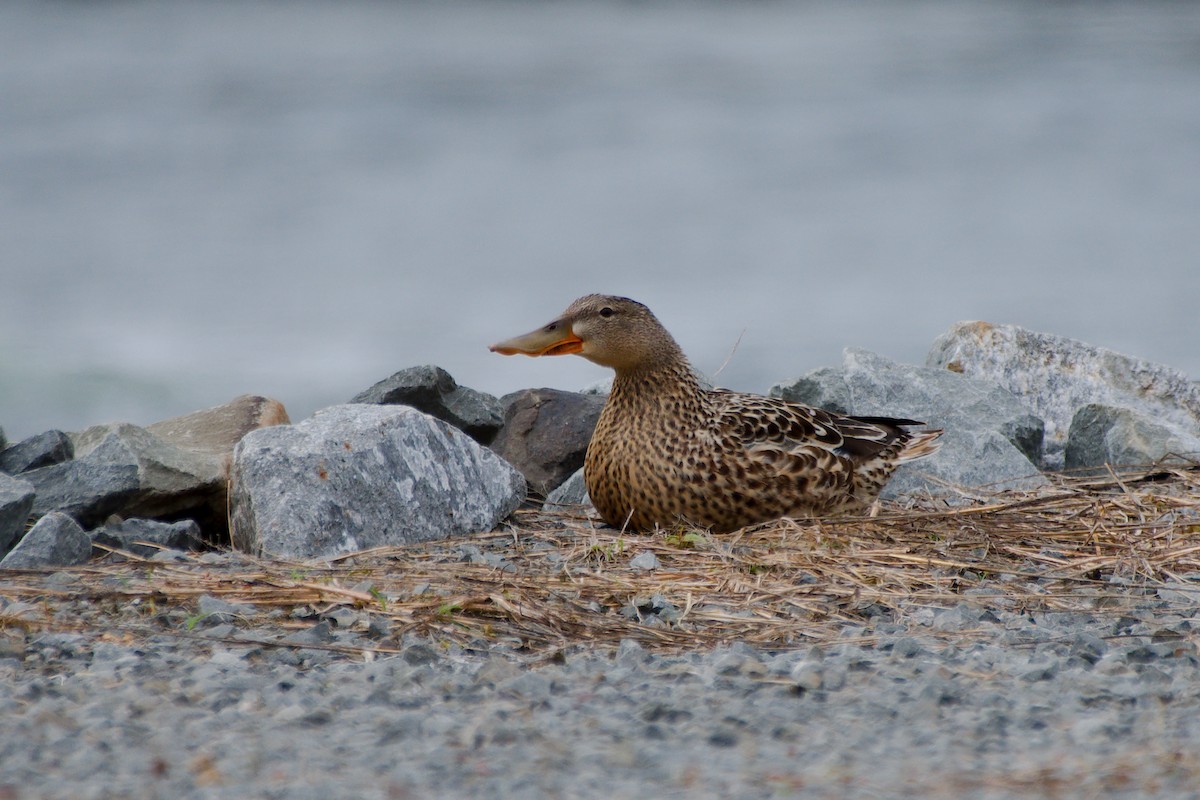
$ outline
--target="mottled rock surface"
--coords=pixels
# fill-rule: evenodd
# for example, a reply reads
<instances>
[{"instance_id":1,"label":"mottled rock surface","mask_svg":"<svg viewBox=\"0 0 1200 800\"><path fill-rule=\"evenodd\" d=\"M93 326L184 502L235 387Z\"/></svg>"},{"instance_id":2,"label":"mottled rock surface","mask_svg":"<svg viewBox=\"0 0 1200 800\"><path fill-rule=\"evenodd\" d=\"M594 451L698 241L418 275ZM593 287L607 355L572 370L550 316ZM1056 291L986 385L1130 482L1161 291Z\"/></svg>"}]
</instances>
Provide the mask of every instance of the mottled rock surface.
<instances>
[{"instance_id":1,"label":"mottled rock surface","mask_svg":"<svg viewBox=\"0 0 1200 800\"><path fill-rule=\"evenodd\" d=\"M1037 437L1037 422L1011 394L997 386L940 369L899 364L863 349L846 349L842 367L818 369L801 378L771 387L770 395L814 406L830 405L841 412L866 416L887 416L921 420L931 427L945 429L939 453L899 468L883 492L884 497L923 492L939 495L953 494L953 488L1032 489L1047 484L1022 449L1031 449ZM1019 449L1013 440L1023 443Z\"/></svg>"},{"instance_id":2,"label":"mottled rock surface","mask_svg":"<svg viewBox=\"0 0 1200 800\"><path fill-rule=\"evenodd\" d=\"M1063 468L1071 421L1082 406L1094 404L1128 408L1185 438L1200 433L1200 386L1177 370L1067 338L1027 330L1018 326L963 321L935 340L926 364L996 383L1014 394L1046 424L1045 467L1053 469Z\"/></svg>"},{"instance_id":3,"label":"mottled rock surface","mask_svg":"<svg viewBox=\"0 0 1200 800\"><path fill-rule=\"evenodd\" d=\"M587 447L605 401L604 397L543 388L520 391L505 397L504 425L492 445L493 450L515 466L526 478L533 493L544 497L582 467Z\"/></svg>"},{"instance_id":4,"label":"mottled rock surface","mask_svg":"<svg viewBox=\"0 0 1200 800\"><path fill-rule=\"evenodd\" d=\"M15 475L37 468L67 461L74 457L73 443L63 431L51 430L28 438L5 448L0 453L0 471Z\"/></svg>"},{"instance_id":5,"label":"mottled rock surface","mask_svg":"<svg viewBox=\"0 0 1200 800\"><path fill-rule=\"evenodd\" d=\"M1065 468L1069 470L1087 470L1104 471L1105 465L1132 467L1149 465L1169 454L1200 454L1200 436L1189 436L1178 429L1147 417L1131 409L1094 404L1082 406L1075 414L1070 425L1065 452Z\"/></svg>"},{"instance_id":6,"label":"mottled rock surface","mask_svg":"<svg viewBox=\"0 0 1200 800\"><path fill-rule=\"evenodd\" d=\"M91 555L92 545L91 539L78 523L69 515L58 512L50 512L41 518L0 562L0 569L17 569L75 565L87 561Z\"/></svg>"},{"instance_id":7,"label":"mottled rock surface","mask_svg":"<svg viewBox=\"0 0 1200 800\"><path fill-rule=\"evenodd\" d=\"M322 558L383 545L409 543L492 529L524 500L524 478L509 464L456 428L408 406L353 404L325 409L297 425L261 429L246 436L235 452L231 484L232 540L237 549L296 558Z\"/></svg>"},{"instance_id":8,"label":"mottled rock surface","mask_svg":"<svg viewBox=\"0 0 1200 800\"><path fill-rule=\"evenodd\" d=\"M401 370L360 393L349 401L354 404L408 405L457 427L482 444L490 444L502 426L503 405L494 396L458 385L450 374L437 366L425 365Z\"/></svg>"},{"instance_id":9,"label":"mottled rock surface","mask_svg":"<svg viewBox=\"0 0 1200 800\"><path fill-rule=\"evenodd\" d=\"M35 488L30 482L0 473L0 554L4 553L10 546L24 531L24 527L31 513L35 496Z\"/></svg>"}]
</instances>

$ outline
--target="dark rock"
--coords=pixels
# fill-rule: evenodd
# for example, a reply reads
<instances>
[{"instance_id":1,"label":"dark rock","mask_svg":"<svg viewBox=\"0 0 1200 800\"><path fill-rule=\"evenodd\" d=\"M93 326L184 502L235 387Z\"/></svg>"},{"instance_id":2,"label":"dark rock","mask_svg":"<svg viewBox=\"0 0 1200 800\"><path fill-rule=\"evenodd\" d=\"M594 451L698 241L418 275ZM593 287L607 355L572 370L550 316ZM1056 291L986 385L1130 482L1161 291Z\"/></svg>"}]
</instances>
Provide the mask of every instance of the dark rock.
<instances>
[{"instance_id":1,"label":"dark rock","mask_svg":"<svg viewBox=\"0 0 1200 800\"><path fill-rule=\"evenodd\" d=\"M450 374L437 366L427 365L403 369L350 399L351 404L408 405L461 429L477 441L486 445L493 441L503 422L501 402L495 397L457 384Z\"/></svg>"},{"instance_id":2,"label":"dark rock","mask_svg":"<svg viewBox=\"0 0 1200 800\"><path fill-rule=\"evenodd\" d=\"M1165 427L1183 433L1200 431L1200 385L1174 369L1066 338L1031 331L1012 325L998 325L982 322L960 322L934 342L926 364L993 382L1009 390L1035 415L1046 421L1045 466L1055 469L1064 466L1068 432L1076 411L1089 403L1129 408Z\"/></svg>"},{"instance_id":3,"label":"dark rock","mask_svg":"<svg viewBox=\"0 0 1200 800\"><path fill-rule=\"evenodd\" d=\"M532 492L544 497L582 467L587 447L605 401L604 397L543 388L521 391L505 397L504 425L492 445L493 450L515 466L525 476Z\"/></svg>"},{"instance_id":4,"label":"dark rock","mask_svg":"<svg viewBox=\"0 0 1200 800\"><path fill-rule=\"evenodd\" d=\"M267 428L250 433L236 449L231 481L231 533L234 546L245 551L300 558L325 557L379 546L423 541L491 529L519 505L524 497L524 480L510 465L454 427L409 407L355 404L329 408L296 425Z\"/></svg>"},{"instance_id":5,"label":"dark rock","mask_svg":"<svg viewBox=\"0 0 1200 800\"><path fill-rule=\"evenodd\" d=\"M152 555L163 547L178 550L199 550L204 548L200 527L194 520L186 520L170 523L146 519L135 518L130 520L110 519L103 527L90 531L89 535L94 542L140 555Z\"/></svg>"},{"instance_id":6,"label":"dark rock","mask_svg":"<svg viewBox=\"0 0 1200 800\"><path fill-rule=\"evenodd\" d=\"M868 351L848 348L841 369L826 368L809 373L805 378L772 387L769 395L816 406L833 397L847 413L869 416L889 416L922 420L930 426L945 429L941 449L936 455L900 467L884 490L884 498L919 492L946 495L944 484L968 488L986 486L990 489L1031 489L1047 484L1023 450L1033 449L1037 426L1025 407L1007 391L986 382L970 379L946 370L898 364ZM1008 437L1012 436L1022 443L1021 449Z\"/></svg>"},{"instance_id":7,"label":"dark rock","mask_svg":"<svg viewBox=\"0 0 1200 800\"><path fill-rule=\"evenodd\" d=\"M1200 435L1191 436L1128 408L1091 404L1082 407L1076 412L1070 424L1064 458L1064 467L1069 470L1087 470L1104 473L1106 465L1119 466L1138 466L1151 464L1170 454L1195 456L1200 454Z\"/></svg>"},{"instance_id":8,"label":"dark rock","mask_svg":"<svg viewBox=\"0 0 1200 800\"><path fill-rule=\"evenodd\" d=\"M0 454L0 471L15 475L26 471L67 461L74 457L74 447L69 437L63 431L51 430L26 439L3 450Z\"/></svg>"},{"instance_id":9,"label":"dark rock","mask_svg":"<svg viewBox=\"0 0 1200 800\"><path fill-rule=\"evenodd\" d=\"M91 428L75 436L76 459L22 473L38 489L33 513L40 514L55 510L70 514L85 526L95 526L113 513L152 517L184 513L212 502L213 496L224 491L225 472L219 461L208 455L182 450L161 440L143 428L125 423L116 423Z\"/></svg>"},{"instance_id":10,"label":"dark rock","mask_svg":"<svg viewBox=\"0 0 1200 800\"><path fill-rule=\"evenodd\" d=\"M28 481L16 478L0 473L0 555L7 551L11 543L21 535L28 520L35 500L35 487Z\"/></svg>"},{"instance_id":11,"label":"dark rock","mask_svg":"<svg viewBox=\"0 0 1200 800\"><path fill-rule=\"evenodd\" d=\"M11 569L37 568L52 566L66 566L83 563L90 558L92 547L91 540L78 523L68 515L57 512L49 512L37 522L0 563L0 568Z\"/></svg>"}]
</instances>

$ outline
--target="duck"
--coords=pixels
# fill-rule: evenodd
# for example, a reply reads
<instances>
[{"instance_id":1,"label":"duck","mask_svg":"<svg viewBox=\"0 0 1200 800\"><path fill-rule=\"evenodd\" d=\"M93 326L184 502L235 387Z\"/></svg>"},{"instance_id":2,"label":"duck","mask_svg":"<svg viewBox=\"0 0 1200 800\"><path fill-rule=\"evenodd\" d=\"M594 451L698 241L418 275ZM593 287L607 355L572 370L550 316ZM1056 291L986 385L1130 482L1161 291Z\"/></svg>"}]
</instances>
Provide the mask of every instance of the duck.
<instances>
[{"instance_id":1,"label":"duck","mask_svg":"<svg viewBox=\"0 0 1200 800\"><path fill-rule=\"evenodd\" d=\"M490 351L503 355L552 356L575 354L614 371L612 386L585 453L584 480L592 504L605 522L616 528L641 532L672 529L680 524L724 533L776 519L861 513L870 509L897 466L935 454L941 445L942 429L911 430L926 423L900 418L844 415L767 396L706 387L678 344L647 306L626 297L590 293L574 301L562 314L534 331L490 345Z\"/></svg>"}]
</instances>

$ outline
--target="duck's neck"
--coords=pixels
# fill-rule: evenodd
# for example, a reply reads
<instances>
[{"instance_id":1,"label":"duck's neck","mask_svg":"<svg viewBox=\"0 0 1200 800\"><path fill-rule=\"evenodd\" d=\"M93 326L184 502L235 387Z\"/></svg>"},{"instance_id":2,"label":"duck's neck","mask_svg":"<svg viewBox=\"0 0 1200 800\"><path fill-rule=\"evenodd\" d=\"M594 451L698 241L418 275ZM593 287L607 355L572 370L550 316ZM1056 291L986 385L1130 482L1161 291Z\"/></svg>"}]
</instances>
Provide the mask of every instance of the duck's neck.
<instances>
[{"instance_id":1,"label":"duck's neck","mask_svg":"<svg viewBox=\"0 0 1200 800\"><path fill-rule=\"evenodd\" d=\"M691 366L683 355L679 353L678 357L642 367L617 370L610 395L610 401L646 406L661 404L665 400L680 403L686 408L696 408L703 403L705 391Z\"/></svg>"}]
</instances>

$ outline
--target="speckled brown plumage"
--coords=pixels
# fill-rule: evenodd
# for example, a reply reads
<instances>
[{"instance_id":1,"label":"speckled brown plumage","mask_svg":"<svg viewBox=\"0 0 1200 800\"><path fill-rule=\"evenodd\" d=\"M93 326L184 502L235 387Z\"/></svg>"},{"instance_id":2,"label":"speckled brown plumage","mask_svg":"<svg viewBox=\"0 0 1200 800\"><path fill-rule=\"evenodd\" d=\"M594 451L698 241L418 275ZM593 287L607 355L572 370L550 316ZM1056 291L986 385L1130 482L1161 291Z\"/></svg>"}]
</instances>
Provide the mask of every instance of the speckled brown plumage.
<instances>
[{"instance_id":1,"label":"speckled brown plumage","mask_svg":"<svg viewBox=\"0 0 1200 800\"><path fill-rule=\"evenodd\" d=\"M644 305L625 298L591 294L574 302L561 317L535 332L492 346L496 352L538 355L576 353L616 371L612 389L590 442L585 463L585 479L592 502L608 524L641 531L684 522L723 532L779 517L857 511L869 506L898 465L937 452L941 430L912 432L905 428L923 423L900 419L844 416L773 398L702 387L677 343Z\"/></svg>"}]
</instances>

